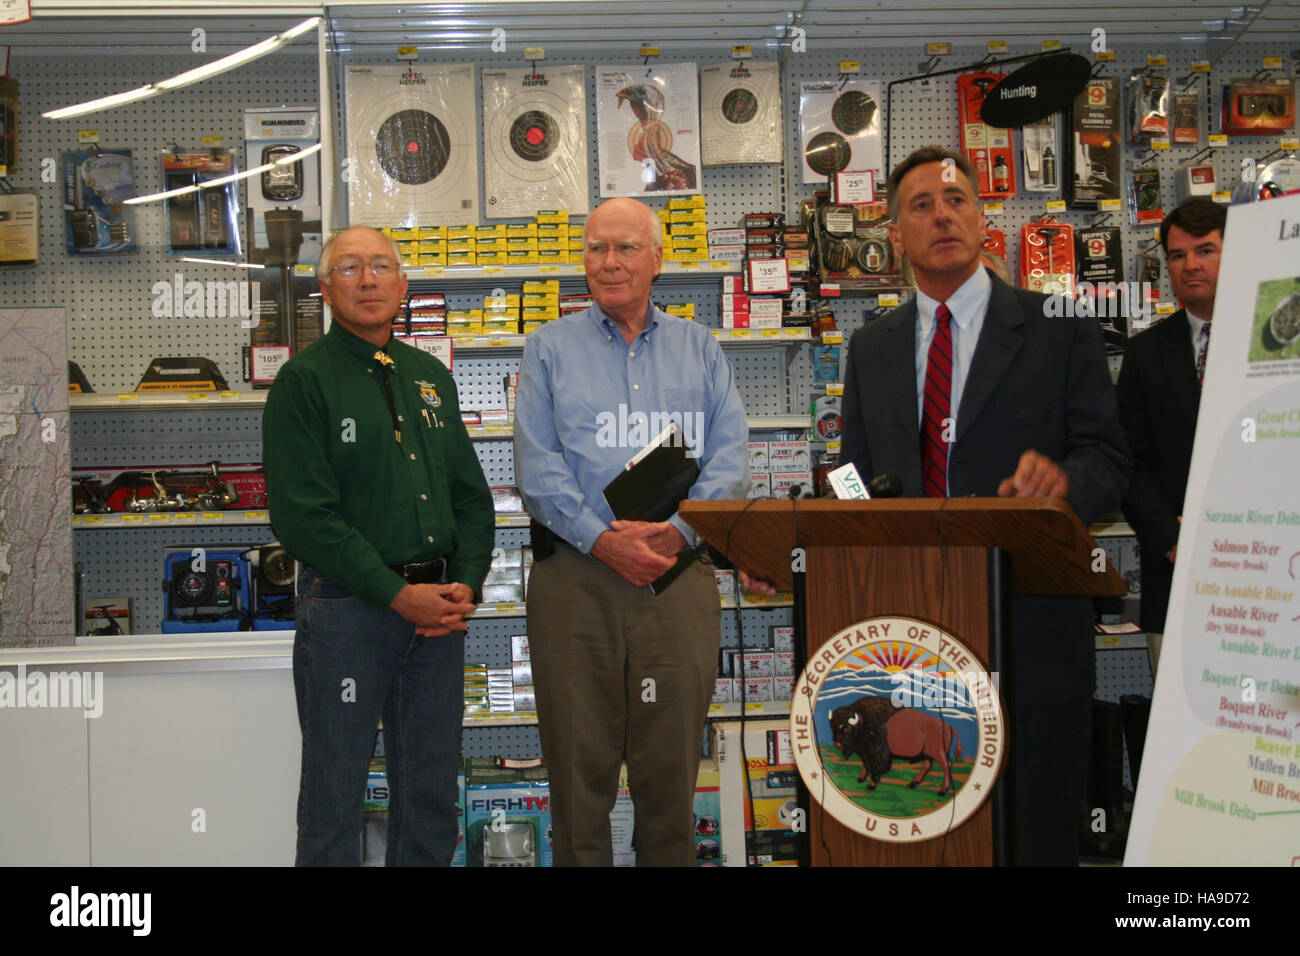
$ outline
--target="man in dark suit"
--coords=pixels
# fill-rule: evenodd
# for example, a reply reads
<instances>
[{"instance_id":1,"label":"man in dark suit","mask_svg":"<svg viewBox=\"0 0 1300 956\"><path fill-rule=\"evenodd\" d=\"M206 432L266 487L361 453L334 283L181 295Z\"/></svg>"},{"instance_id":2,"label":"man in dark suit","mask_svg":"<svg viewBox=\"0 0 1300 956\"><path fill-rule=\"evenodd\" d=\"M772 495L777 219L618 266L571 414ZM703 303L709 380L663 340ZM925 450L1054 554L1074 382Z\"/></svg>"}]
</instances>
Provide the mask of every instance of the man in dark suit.
<instances>
[{"instance_id":1,"label":"man in dark suit","mask_svg":"<svg viewBox=\"0 0 1300 956\"><path fill-rule=\"evenodd\" d=\"M1134 471L1122 510L1138 536L1141 566L1140 625L1148 634L1153 673L1159 656L1202 388L1201 382L1215 299L1226 208L1199 196L1182 203L1165 218L1159 235L1167 258L1171 286L1184 308L1130 340L1117 385L1120 416L1134 460Z\"/></svg>"},{"instance_id":2,"label":"man in dark suit","mask_svg":"<svg viewBox=\"0 0 1300 956\"><path fill-rule=\"evenodd\" d=\"M985 224L976 196L974 171L965 157L938 147L924 147L898 165L888 179L892 245L911 262L917 288L916 298L856 332L851 341L845 385L843 459L854 463L865 480L884 472L898 475L905 496L997 496L1065 498L1086 524L1119 506L1130 466L1096 319L1078 318L1040 294L1014 289L979 266ZM1077 864L1077 839L1094 671L1091 603L1086 599L1021 598L1014 604L1015 670L1011 721L1014 751L1024 770L1016 787L1018 864Z\"/></svg>"}]
</instances>

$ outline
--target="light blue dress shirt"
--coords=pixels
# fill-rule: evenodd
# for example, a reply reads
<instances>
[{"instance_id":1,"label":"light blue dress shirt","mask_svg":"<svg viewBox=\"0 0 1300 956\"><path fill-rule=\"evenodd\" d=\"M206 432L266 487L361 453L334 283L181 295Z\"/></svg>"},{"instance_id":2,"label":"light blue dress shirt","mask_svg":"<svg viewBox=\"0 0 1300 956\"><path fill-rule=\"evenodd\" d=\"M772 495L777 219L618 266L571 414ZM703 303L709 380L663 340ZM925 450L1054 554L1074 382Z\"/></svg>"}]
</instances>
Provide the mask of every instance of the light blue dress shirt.
<instances>
[{"instance_id":1,"label":"light blue dress shirt","mask_svg":"<svg viewBox=\"0 0 1300 956\"><path fill-rule=\"evenodd\" d=\"M981 267L945 302L952 316L950 324L953 342L952 391L950 397L954 436L959 418L960 401L991 296L992 283L986 270ZM918 427L923 416L925 376L929 350L936 327L935 316L939 302L917 289L916 293L917 315L916 340L916 367Z\"/></svg>"},{"instance_id":2,"label":"light blue dress shirt","mask_svg":"<svg viewBox=\"0 0 1300 956\"><path fill-rule=\"evenodd\" d=\"M670 420L679 424L689 452L697 456L701 474L690 491L689 499L743 498L747 485L747 422L729 361L708 329L649 307L646 327L629 346L618 326L596 306L547 324L526 338L517 393L514 438L516 480L529 514L585 554L615 518L604 500L603 489ZM696 534L676 513L669 519L690 544Z\"/></svg>"}]
</instances>

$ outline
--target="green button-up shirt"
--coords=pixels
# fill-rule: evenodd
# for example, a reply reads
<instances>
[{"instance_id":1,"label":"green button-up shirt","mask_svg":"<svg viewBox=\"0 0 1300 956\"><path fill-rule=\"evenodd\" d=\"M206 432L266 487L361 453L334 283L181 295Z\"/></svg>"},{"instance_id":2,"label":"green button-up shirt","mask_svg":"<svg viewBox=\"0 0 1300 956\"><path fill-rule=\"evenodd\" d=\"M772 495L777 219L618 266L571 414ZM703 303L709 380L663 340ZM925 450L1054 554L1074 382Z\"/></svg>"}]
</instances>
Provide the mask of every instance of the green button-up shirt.
<instances>
[{"instance_id":1,"label":"green button-up shirt","mask_svg":"<svg viewBox=\"0 0 1300 956\"><path fill-rule=\"evenodd\" d=\"M460 414L454 383L446 368L432 356L392 339L383 350L394 361L388 372L401 440L397 442L375 347L334 323L328 333L281 368L268 397L263 420L263 455L273 530L292 557L315 567L340 586L377 607L387 608L405 583L389 566L447 556L449 580L465 583L478 593L489 567L494 540L493 500Z\"/></svg>"}]
</instances>

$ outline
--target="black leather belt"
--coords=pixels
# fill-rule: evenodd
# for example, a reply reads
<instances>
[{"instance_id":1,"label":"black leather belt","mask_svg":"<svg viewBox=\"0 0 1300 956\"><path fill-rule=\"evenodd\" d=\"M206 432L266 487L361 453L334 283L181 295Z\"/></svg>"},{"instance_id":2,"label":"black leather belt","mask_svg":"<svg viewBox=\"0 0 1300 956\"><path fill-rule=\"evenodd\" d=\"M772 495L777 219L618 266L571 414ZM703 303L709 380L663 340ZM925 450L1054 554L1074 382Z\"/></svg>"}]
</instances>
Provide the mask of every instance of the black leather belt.
<instances>
[{"instance_id":1,"label":"black leather belt","mask_svg":"<svg viewBox=\"0 0 1300 956\"><path fill-rule=\"evenodd\" d=\"M409 583L413 584L430 583L444 583L447 570L447 561L445 557L423 562L411 562L390 566L392 570Z\"/></svg>"}]
</instances>

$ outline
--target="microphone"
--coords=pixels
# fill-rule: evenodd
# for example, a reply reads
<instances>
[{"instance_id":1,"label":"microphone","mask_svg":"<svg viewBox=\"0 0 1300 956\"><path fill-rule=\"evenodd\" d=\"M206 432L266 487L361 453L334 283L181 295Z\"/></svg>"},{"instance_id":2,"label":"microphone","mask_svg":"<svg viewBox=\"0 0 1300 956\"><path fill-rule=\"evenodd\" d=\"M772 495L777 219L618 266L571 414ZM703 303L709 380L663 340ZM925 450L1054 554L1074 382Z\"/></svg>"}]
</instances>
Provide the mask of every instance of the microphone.
<instances>
[{"instance_id":1,"label":"microphone","mask_svg":"<svg viewBox=\"0 0 1300 956\"><path fill-rule=\"evenodd\" d=\"M901 480L893 473L886 473L876 476L868 484L863 482L854 464L850 462L829 472L828 477L837 499L859 499L900 497L902 490Z\"/></svg>"}]
</instances>

